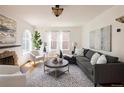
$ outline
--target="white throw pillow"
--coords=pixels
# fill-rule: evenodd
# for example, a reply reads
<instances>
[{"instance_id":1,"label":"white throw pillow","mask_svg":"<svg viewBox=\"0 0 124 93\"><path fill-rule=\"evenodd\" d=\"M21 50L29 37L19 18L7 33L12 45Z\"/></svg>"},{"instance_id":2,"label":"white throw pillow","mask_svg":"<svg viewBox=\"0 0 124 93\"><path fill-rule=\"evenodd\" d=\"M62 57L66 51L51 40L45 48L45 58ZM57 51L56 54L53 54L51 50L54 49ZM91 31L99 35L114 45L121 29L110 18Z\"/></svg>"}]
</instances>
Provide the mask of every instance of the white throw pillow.
<instances>
[{"instance_id":1,"label":"white throw pillow","mask_svg":"<svg viewBox=\"0 0 124 93\"><path fill-rule=\"evenodd\" d=\"M75 52L76 55L80 56L84 56L84 49L76 49Z\"/></svg>"},{"instance_id":2,"label":"white throw pillow","mask_svg":"<svg viewBox=\"0 0 124 93\"><path fill-rule=\"evenodd\" d=\"M107 59L106 59L105 55L102 55L98 58L97 63L98 64L106 64L107 63Z\"/></svg>"},{"instance_id":3,"label":"white throw pillow","mask_svg":"<svg viewBox=\"0 0 124 93\"><path fill-rule=\"evenodd\" d=\"M98 59L100 56L100 54L96 53L95 52L91 59L90 63L93 65L95 65L96 64Z\"/></svg>"}]
</instances>

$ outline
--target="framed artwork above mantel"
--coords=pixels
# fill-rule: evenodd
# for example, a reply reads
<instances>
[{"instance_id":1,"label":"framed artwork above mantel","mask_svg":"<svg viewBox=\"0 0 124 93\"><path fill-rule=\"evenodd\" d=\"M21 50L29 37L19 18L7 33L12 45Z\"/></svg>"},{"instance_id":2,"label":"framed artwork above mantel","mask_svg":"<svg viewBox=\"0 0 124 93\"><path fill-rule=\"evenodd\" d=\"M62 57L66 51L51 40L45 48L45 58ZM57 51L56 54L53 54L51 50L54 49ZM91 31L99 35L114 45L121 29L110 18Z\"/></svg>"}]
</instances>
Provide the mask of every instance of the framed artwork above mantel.
<instances>
[{"instance_id":1,"label":"framed artwork above mantel","mask_svg":"<svg viewBox=\"0 0 124 93\"><path fill-rule=\"evenodd\" d=\"M16 21L12 19L0 14L0 45L4 45L5 43L5 45L10 44L15 44L16 42Z\"/></svg>"}]
</instances>

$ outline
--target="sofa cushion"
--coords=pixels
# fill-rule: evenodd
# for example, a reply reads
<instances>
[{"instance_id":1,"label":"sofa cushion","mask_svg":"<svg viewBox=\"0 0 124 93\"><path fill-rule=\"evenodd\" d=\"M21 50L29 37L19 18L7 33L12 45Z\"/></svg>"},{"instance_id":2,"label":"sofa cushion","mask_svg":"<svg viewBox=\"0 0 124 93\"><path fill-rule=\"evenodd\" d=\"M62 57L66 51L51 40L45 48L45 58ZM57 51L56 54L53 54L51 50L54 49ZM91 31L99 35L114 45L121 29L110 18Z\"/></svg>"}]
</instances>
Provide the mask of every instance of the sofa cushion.
<instances>
[{"instance_id":1,"label":"sofa cushion","mask_svg":"<svg viewBox=\"0 0 124 93\"><path fill-rule=\"evenodd\" d=\"M80 56L76 56L76 60L79 62L90 62L90 60L88 58Z\"/></svg>"},{"instance_id":2,"label":"sofa cushion","mask_svg":"<svg viewBox=\"0 0 124 93\"><path fill-rule=\"evenodd\" d=\"M114 57L112 56L106 55L107 63L118 63L118 57Z\"/></svg>"},{"instance_id":3,"label":"sofa cushion","mask_svg":"<svg viewBox=\"0 0 124 93\"><path fill-rule=\"evenodd\" d=\"M88 71L89 74L92 74L93 67L90 62L80 62L80 65L83 65L80 67L84 67L86 71Z\"/></svg>"},{"instance_id":4,"label":"sofa cushion","mask_svg":"<svg viewBox=\"0 0 124 93\"><path fill-rule=\"evenodd\" d=\"M90 59L91 59L91 58L95 52L91 50L89 50L86 54L85 56Z\"/></svg>"}]
</instances>

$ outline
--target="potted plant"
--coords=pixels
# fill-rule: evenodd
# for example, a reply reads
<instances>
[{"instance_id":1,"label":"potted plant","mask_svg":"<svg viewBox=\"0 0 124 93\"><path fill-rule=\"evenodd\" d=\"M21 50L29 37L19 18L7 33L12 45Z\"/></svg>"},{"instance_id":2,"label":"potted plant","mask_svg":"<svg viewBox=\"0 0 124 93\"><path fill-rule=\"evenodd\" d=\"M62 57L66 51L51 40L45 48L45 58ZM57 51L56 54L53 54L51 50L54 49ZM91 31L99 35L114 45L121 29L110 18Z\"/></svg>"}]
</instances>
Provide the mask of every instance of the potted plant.
<instances>
[{"instance_id":1,"label":"potted plant","mask_svg":"<svg viewBox=\"0 0 124 93\"><path fill-rule=\"evenodd\" d=\"M33 48L37 50L39 50L41 48L42 42L40 33L37 31L36 31L32 34L33 44Z\"/></svg>"}]
</instances>

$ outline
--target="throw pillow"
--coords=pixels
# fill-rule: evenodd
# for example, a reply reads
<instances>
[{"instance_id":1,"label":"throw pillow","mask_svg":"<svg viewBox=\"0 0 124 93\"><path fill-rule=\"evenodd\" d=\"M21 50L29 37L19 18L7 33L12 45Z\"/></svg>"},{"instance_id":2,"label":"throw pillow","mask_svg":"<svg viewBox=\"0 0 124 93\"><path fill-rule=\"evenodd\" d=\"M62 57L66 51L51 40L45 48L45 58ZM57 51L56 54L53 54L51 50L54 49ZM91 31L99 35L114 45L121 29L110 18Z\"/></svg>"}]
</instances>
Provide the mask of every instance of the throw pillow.
<instances>
[{"instance_id":1,"label":"throw pillow","mask_svg":"<svg viewBox=\"0 0 124 93\"><path fill-rule=\"evenodd\" d=\"M105 55L102 55L98 58L97 63L98 64L106 64L107 63L107 59L106 59Z\"/></svg>"},{"instance_id":2,"label":"throw pillow","mask_svg":"<svg viewBox=\"0 0 124 93\"><path fill-rule=\"evenodd\" d=\"M89 50L89 49L82 48L84 49L84 57L86 54Z\"/></svg>"},{"instance_id":3,"label":"throw pillow","mask_svg":"<svg viewBox=\"0 0 124 93\"><path fill-rule=\"evenodd\" d=\"M76 49L75 54L79 56L84 56L84 49Z\"/></svg>"},{"instance_id":4,"label":"throw pillow","mask_svg":"<svg viewBox=\"0 0 124 93\"><path fill-rule=\"evenodd\" d=\"M90 63L93 65L95 65L96 64L98 59L100 56L100 54L96 53L92 56Z\"/></svg>"}]
</instances>

